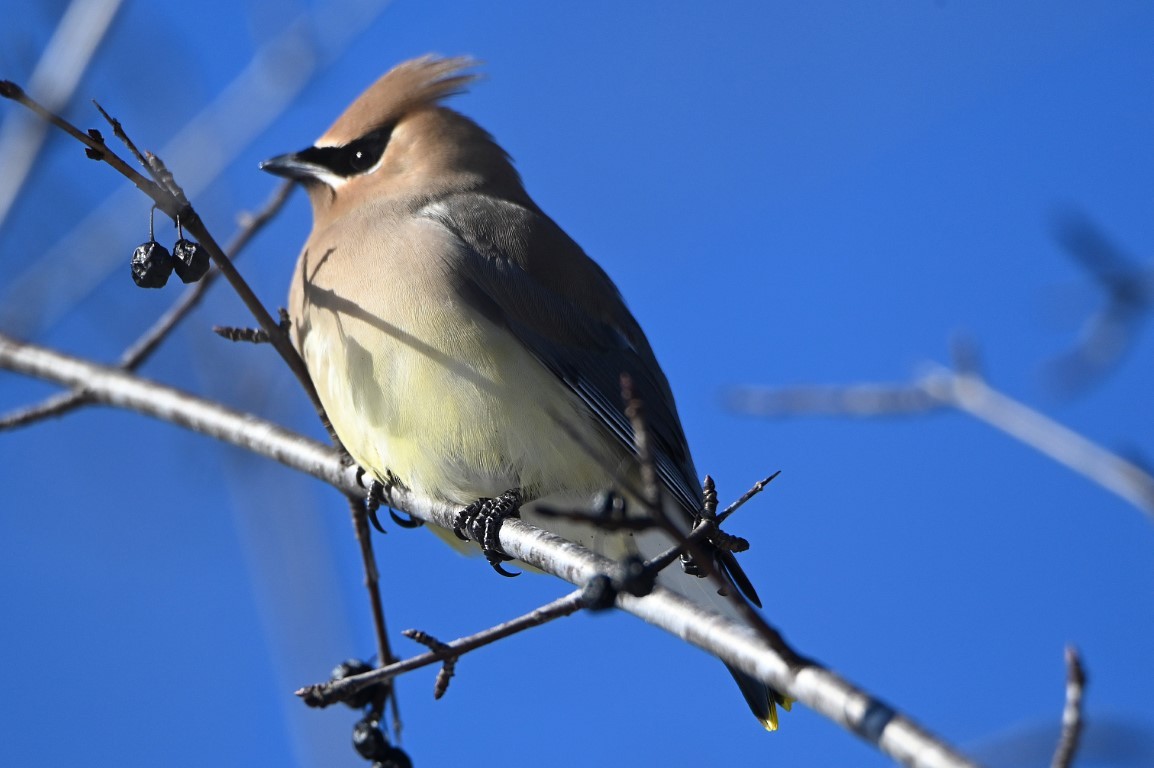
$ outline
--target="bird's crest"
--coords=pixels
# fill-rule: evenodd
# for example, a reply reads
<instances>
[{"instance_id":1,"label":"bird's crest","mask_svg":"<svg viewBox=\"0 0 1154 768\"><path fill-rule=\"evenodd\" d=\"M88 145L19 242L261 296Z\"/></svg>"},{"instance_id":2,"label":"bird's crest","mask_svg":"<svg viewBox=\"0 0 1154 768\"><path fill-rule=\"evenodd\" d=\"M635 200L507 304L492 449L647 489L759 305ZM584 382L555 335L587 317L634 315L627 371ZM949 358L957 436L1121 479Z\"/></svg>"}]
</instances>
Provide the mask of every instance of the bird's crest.
<instances>
[{"instance_id":1,"label":"bird's crest","mask_svg":"<svg viewBox=\"0 0 1154 768\"><path fill-rule=\"evenodd\" d=\"M476 66L477 62L470 57L445 58L433 55L427 55L403 63L393 68L362 93L317 142L317 146L341 146L373 131L387 126L412 110L435 105L445 98L464 92L468 84L480 77L476 73L465 71Z\"/></svg>"}]
</instances>

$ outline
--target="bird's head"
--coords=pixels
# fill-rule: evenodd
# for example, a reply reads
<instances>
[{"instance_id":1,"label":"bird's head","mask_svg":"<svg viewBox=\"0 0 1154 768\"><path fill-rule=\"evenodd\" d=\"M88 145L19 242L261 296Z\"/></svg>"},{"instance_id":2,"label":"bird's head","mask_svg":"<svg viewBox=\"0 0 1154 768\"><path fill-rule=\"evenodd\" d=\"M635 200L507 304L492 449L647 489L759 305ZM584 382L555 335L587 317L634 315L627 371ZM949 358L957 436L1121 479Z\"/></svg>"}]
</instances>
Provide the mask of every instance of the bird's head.
<instances>
[{"instance_id":1,"label":"bird's head","mask_svg":"<svg viewBox=\"0 0 1154 768\"><path fill-rule=\"evenodd\" d=\"M454 192L470 190L484 191L511 199L520 199L524 194L520 180L507 155L485 130L469 119L439 104L444 99L461 91L478 76L468 70L476 64L472 59L426 56L397 65L361 94L313 145L301 151L272 158L261 164L262 170L300 182L307 188L316 216L339 216L348 207L368 201L422 204Z\"/></svg>"}]
</instances>

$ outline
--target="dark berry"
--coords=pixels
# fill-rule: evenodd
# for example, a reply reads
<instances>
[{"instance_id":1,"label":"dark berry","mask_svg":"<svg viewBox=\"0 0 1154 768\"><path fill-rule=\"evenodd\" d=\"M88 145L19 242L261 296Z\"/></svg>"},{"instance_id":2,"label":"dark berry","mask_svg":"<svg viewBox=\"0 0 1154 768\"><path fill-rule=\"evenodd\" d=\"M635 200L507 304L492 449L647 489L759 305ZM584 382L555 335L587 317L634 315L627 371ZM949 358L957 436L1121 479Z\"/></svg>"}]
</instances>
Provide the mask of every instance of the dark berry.
<instances>
[{"instance_id":1,"label":"dark berry","mask_svg":"<svg viewBox=\"0 0 1154 768\"><path fill-rule=\"evenodd\" d=\"M373 768L413 768L412 761L404 751L394 746L388 745L384 755L379 758L373 764Z\"/></svg>"},{"instance_id":2,"label":"dark berry","mask_svg":"<svg viewBox=\"0 0 1154 768\"><path fill-rule=\"evenodd\" d=\"M174 266L177 274L185 284L199 281L207 272L210 266L210 259L206 250L198 243L182 238L176 242L173 251Z\"/></svg>"},{"instance_id":3,"label":"dark berry","mask_svg":"<svg viewBox=\"0 0 1154 768\"><path fill-rule=\"evenodd\" d=\"M390 746L385 736L376 724L363 719L354 726L353 744L358 753L367 760L379 760L385 756Z\"/></svg>"},{"instance_id":4,"label":"dark berry","mask_svg":"<svg viewBox=\"0 0 1154 768\"><path fill-rule=\"evenodd\" d=\"M156 241L149 241L137 247L132 255L131 266L132 276L135 282L139 287L150 288L160 288L165 285L173 269L173 262L172 257L168 250Z\"/></svg>"}]
</instances>

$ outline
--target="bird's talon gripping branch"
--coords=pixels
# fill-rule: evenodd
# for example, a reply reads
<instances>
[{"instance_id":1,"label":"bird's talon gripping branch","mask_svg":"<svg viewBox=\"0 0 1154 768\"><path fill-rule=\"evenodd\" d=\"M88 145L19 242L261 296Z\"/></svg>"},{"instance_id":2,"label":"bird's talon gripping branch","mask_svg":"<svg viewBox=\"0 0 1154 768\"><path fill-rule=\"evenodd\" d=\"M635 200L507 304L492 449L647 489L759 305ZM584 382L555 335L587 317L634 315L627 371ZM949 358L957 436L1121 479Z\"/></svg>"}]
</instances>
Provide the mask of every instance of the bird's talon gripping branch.
<instances>
[{"instance_id":1,"label":"bird's talon gripping branch","mask_svg":"<svg viewBox=\"0 0 1154 768\"><path fill-rule=\"evenodd\" d=\"M502 563L514 559L501 551L499 537L501 525L507 519L520 516L521 494L518 489L511 489L494 498L482 498L471 504L459 513L454 524L453 531L459 539L476 541L481 547L482 552L493 569L503 576L511 577L519 575L519 572L512 572L503 568Z\"/></svg>"},{"instance_id":2,"label":"bird's talon gripping branch","mask_svg":"<svg viewBox=\"0 0 1154 768\"><path fill-rule=\"evenodd\" d=\"M394 523L402 528L409 529L415 529L423 526L425 522L420 519L407 514L403 517L399 515L390 505L389 510L389 514ZM403 488L404 484L390 471L387 471L385 480L382 486L382 492L390 495L393 488Z\"/></svg>"},{"instance_id":3,"label":"bird's talon gripping branch","mask_svg":"<svg viewBox=\"0 0 1154 768\"><path fill-rule=\"evenodd\" d=\"M375 478L371 480L365 499L365 506L367 517L374 528L383 534L387 532L380 523L377 512L384 501L384 485Z\"/></svg>"},{"instance_id":4,"label":"bird's talon gripping branch","mask_svg":"<svg viewBox=\"0 0 1154 768\"><path fill-rule=\"evenodd\" d=\"M408 529L413 529L418 528L424 525L423 521L417 518L410 516L406 517L402 517L394 510L390 506L389 514L394 523L400 527Z\"/></svg>"}]
</instances>

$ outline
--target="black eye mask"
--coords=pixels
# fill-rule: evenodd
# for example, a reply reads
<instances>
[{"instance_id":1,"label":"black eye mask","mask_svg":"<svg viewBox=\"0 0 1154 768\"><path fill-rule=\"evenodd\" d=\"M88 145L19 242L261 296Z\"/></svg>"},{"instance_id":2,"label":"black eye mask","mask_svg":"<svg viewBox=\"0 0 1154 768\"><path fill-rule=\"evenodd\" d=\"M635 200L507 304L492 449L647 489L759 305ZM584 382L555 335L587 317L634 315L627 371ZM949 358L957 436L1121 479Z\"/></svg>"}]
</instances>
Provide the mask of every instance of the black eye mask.
<instances>
[{"instance_id":1,"label":"black eye mask","mask_svg":"<svg viewBox=\"0 0 1154 768\"><path fill-rule=\"evenodd\" d=\"M393 126L389 125L340 147L311 147L301 152L296 156L302 161L322 167L339 176L347 178L362 174L374 167L379 161L390 139Z\"/></svg>"}]
</instances>

